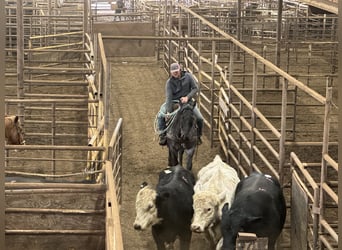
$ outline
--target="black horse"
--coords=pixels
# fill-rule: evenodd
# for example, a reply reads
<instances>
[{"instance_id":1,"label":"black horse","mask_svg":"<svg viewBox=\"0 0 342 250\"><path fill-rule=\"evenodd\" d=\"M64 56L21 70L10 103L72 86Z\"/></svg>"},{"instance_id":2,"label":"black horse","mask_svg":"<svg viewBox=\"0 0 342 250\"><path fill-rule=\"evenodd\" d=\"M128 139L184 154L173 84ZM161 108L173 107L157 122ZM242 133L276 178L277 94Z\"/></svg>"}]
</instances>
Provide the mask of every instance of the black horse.
<instances>
[{"instance_id":1,"label":"black horse","mask_svg":"<svg viewBox=\"0 0 342 250\"><path fill-rule=\"evenodd\" d=\"M178 104L181 105L178 111L175 115L174 119L170 119L170 123L169 127L167 131L167 144L169 151L168 162L169 166L175 166L179 164L182 166L184 150L187 155L186 168L191 171L192 167L192 160L197 144L198 137L196 116L193 111L196 104L193 100L185 104Z\"/></svg>"}]
</instances>

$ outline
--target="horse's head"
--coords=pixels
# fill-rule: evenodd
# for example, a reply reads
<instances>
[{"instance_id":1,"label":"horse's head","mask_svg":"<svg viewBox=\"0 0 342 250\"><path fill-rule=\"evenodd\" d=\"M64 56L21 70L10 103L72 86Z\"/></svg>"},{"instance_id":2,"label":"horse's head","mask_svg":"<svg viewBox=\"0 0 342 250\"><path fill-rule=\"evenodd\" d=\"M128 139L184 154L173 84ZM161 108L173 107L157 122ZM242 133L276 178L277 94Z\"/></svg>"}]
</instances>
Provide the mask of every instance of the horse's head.
<instances>
[{"instance_id":1,"label":"horse's head","mask_svg":"<svg viewBox=\"0 0 342 250\"><path fill-rule=\"evenodd\" d=\"M188 104L183 104L180 111L180 138L184 141L190 141L193 137L197 135L196 122L196 118L193 111L195 103L186 103Z\"/></svg>"},{"instance_id":2,"label":"horse's head","mask_svg":"<svg viewBox=\"0 0 342 250\"><path fill-rule=\"evenodd\" d=\"M15 145L21 145L25 144L24 138L24 134L19 120L19 117L14 115L10 115L12 116L5 116L5 138L8 144Z\"/></svg>"}]
</instances>

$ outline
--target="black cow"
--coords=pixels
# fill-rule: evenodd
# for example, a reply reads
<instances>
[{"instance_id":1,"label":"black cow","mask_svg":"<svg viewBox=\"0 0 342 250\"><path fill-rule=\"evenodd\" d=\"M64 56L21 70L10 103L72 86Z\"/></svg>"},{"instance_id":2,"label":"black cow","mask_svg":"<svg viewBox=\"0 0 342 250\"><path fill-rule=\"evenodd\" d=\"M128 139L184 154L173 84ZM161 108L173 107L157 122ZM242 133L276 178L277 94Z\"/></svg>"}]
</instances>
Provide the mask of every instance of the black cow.
<instances>
[{"instance_id":1,"label":"black cow","mask_svg":"<svg viewBox=\"0 0 342 250\"><path fill-rule=\"evenodd\" d=\"M152 234L158 250L165 250L165 244L173 244L178 236L180 243L180 250L188 250L190 247L192 233L190 227L193 214L193 201L192 197L194 193L193 188L195 183L195 179L191 171L188 170L179 165L165 169L159 173L159 181L156 187L156 190L148 186L147 183L143 183L140 190L137 195L136 200L136 218L134 224L134 228L137 230L144 230L151 226L152 226Z\"/></svg>"},{"instance_id":2,"label":"black cow","mask_svg":"<svg viewBox=\"0 0 342 250\"><path fill-rule=\"evenodd\" d=\"M286 217L286 205L284 196L282 190L278 181L270 176L258 173L252 173L252 174L239 182L236 189L234 200L230 209L229 210L227 202L222 209L222 216L221 229L223 237L223 243L222 250L234 250L238 232L245 232L254 233L259 237L268 237L268 249L271 250L275 249L275 243L283 228Z\"/></svg>"}]
</instances>

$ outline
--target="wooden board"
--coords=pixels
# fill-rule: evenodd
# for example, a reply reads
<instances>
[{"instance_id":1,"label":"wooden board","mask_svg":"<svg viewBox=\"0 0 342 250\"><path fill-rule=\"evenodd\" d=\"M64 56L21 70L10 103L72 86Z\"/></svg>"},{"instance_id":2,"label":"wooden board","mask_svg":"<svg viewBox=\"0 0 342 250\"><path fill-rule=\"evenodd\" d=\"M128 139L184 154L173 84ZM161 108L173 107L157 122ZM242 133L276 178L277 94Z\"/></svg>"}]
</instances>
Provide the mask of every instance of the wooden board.
<instances>
[{"instance_id":1,"label":"wooden board","mask_svg":"<svg viewBox=\"0 0 342 250\"><path fill-rule=\"evenodd\" d=\"M47 235L6 235L6 250L32 250L36 249L53 250L57 250L88 249L105 249L105 235Z\"/></svg>"},{"instance_id":2,"label":"wooden board","mask_svg":"<svg viewBox=\"0 0 342 250\"><path fill-rule=\"evenodd\" d=\"M67 213L61 210L58 212L47 212L43 213L35 212L36 213L28 212L24 212L6 213L6 227L10 230L53 230L57 231L70 230L100 230L105 231L105 213L100 213L78 214Z\"/></svg>"},{"instance_id":3,"label":"wooden board","mask_svg":"<svg viewBox=\"0 0 342 250\"><path fill-rule=\"evenodd\" d=\"M251 233L239 232L238 235L236 242L236 249L239 250L267 250L268 248L268 238L259 238L255 235L257 234Z\"/></svg>"},{"instance_id":4,"label":"wooden board","mask_svg":"<svg viewBox=\"0 0 342 250\"><path fill-rule=\"evenodd\" d=\"M149 57L154 56L155 52L155 42L151 40L124 40L104 39L105 52L108 57ZM110 36L153 36L153 23L134 23L114 22L112 23L98 23L94 24L94 31L97 33L101 33L103 37L107 35Z\"/></svg>"},{"instance_id":5,"label":"wooden board","mask_svg":"<svg viewBox=\"0 0 342 250\"><path fill-rule=\"evenodd\" d=\"M94 193L85 193L80 190L78 193L58 193L60 192L44 194L46 193L38 194L13 194L15 195L6 194L6 207L17 208L30 208L63 209L104 209L105 204L105 198L104 194Z\"/></svg>"},{"instance_id":6,"label":"wooden board","mask_svg":"<svg viewBox=\"0 0 342 250\"><path fill-rule=\"evenodd\" d=\"M292 249L307 249L307 237L308 231L307 233L308 215L308 197L307 195L294 175L293 174L292 181L291 207L291 241Z\"/></svg>"},{"instance_id":7,"label":"wooden board","mask_svg":"<svg viewBox=\"0 0 342 250\"><path fill-rule=\"evenodd\" d=\"M105 249L105 228L106 224L105 213L105 190L97 189L102 187L97 184L82 185L74 184L67 184L67 187L61 187L66 184L56 183L34 183L38 188L26 188L6 190L6 211L5 215L6 235L6 250L42 249L46 250L67 249ZM31 187L33 183L18 183L11 186L27 185ZM62 186L59 188L51 188L51 185Z\"/></svg>"}]
</instances>

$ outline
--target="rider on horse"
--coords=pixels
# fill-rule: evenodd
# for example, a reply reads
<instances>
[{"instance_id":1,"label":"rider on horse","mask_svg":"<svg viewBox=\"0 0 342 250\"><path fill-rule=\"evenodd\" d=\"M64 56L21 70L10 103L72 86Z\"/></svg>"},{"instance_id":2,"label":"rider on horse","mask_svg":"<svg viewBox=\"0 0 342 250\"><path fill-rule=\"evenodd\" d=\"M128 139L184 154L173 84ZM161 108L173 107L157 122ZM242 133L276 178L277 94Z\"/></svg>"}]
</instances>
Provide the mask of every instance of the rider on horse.
<instances>
[{"instance_id":1,"label":"rider on horse","mask_svg":"<svg viewBox=\"0 0 342 250\"><path fill-rule=\"evenodd\" d=\"M187 103L198 93L199 89L198 85L193 77L189 72L183 71L178 63L172 63L170 66L170 70L171 76L166 82L166 100L165 105L162 105L158 114L157 118L157 122L159 134L159 145L166 145L166 121L169 117L169 116L173 111L173 105L174 101L179 101L182 103ZM193 110L197 120L198 134L198 144L202 143L201 139L203 124L203 119L202 115L197 107L195 106L194 110Z\"/></svg>"}]
</instances>

